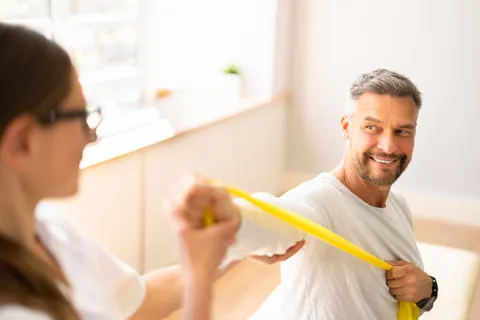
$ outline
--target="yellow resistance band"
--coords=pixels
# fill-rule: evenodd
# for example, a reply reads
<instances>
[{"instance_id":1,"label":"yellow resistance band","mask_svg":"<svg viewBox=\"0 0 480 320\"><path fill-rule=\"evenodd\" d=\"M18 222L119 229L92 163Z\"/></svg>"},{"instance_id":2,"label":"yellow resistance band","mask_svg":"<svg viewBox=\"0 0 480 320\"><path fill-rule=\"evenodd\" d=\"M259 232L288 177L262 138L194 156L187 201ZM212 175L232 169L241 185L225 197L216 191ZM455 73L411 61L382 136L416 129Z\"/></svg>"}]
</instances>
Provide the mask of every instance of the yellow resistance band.
<instances>
[{"instance_id":1,"label":"yellow resistance band","mask_svg":"<svg viewBox=\"0 0 480 320\"><path fill-rule=\"evenodd\" d=\"M283 208L271 204L252 197L249 193L230 186L224 186L232 195L244 199L260 208L264 211L303 231L320 239L342 250L375 266L385 270L389 270L393 267L385 261L381 260L327 229L301 216ZM398 320L419 320L419 310L415 303L399 302L398 316ZM205 215L205 224L210 226L213 222L213 212L209 206ZM219 183L212 181L217 186Z\"/></svg>"}]
</instances>

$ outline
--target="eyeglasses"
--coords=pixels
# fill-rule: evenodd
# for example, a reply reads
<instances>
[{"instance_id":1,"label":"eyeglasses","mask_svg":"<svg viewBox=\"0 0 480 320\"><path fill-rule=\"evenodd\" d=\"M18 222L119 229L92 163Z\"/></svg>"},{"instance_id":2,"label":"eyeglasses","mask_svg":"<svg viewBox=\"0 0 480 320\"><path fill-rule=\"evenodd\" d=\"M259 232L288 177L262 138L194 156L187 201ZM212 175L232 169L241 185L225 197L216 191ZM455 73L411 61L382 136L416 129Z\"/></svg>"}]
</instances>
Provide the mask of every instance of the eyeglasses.
<instances>
[{"instance_id":1,"label":"eyeglasses","mask_svg":"<svg viewBox=\"0 0 480 320\"><path fill-rule=\"evenodd\" d=\"M94 108L96 109L84 110L50 110L47 114L41 115L37 117L39 121L42 125L49 126L54 124L59 121L66 120L83 119L84 122L87 129L94 131L98 128L102 120L102 114L100 108Z\"/></svg>"}]
</instances>

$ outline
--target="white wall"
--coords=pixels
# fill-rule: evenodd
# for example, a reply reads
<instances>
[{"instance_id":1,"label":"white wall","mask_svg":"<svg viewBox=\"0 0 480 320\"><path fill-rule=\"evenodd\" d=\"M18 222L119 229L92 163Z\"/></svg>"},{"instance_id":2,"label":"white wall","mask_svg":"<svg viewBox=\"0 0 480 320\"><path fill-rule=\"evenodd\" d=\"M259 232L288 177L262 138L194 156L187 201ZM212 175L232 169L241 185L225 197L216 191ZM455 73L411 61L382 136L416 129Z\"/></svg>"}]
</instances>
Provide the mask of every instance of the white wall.
<instances>
[{"instance_id":1,"label":"white wall","mask_svg":"<svg viewBox=\"0 0 480 320\"><path fill-rule=\"evenodd\" d=\"M59 201L51 201L61 208L68 219L82 230L91 235L110 251L115 253L120 258L139 271L142 265L142 199L143 181L142 172L143 154L137 153L94 167L83 170L80 182L80 191L75 197Z\"/></svg>"},{"instance_id":2,"label":"white wall","mask_svg":"<svg viewBox=\"0 0 480 320\"><path fill-rule=\"evenodd\" d=\"M433 1L394 1L370 0L360 1L328 0L297 1L295 19L295 33L293 69L294 95L293 104L289 115L288 168L291 172L313 173L330 169L337 164L342 154L343 141L339 129L340 117L347 87L360 73L381 67L395 70L407 75L417 84L424 95L424 106L420 115L414 160L398 184L403 189L433 195L480 200L479 172L480 154L480 132L477 128L480 111L478 96L480 89L480 41L480 2L472 0L458 1L451 0Z\"/></svg>"},{"instance_id":3,"label":"white wall","mask_svg":"<svg viewBox=\"0 0 480 320\"><path fill-rule=\"evenodd\" d=\"M272 91L277 0L231 0L227 1L219 0L179 0L175 1L156 1L152 8L154 12L154 21L149 32L150 39L154 44L153 48L155 60L155 73L154 80L156 85L165 88L199 88L214 85L216 74L221 75L223 68L232 63L238 65L245 80L245 95L250 96L269 96Z\"/></svg>"},{"instance_id":4,"label":"white wall","mask_svg":"<svg viewBox=\"0 0 480 320\"><path fill-rule=\"evenodd\" d=\"M171 231L168 217L162 205L174 184L185 171L196 172L252 192L261 191L276 193L281 192L281 179L286 165L285 160L286 113L287 101L283 100L264 105L206 127L197 129L169 140L117 159L84 169L82 176L80 191L76 197L54 202L66 211L66 215L81 229L86 231L117 256L141 272L168 265L177 261L178 255L175 239Z\"/></svg>"}]
</instances>

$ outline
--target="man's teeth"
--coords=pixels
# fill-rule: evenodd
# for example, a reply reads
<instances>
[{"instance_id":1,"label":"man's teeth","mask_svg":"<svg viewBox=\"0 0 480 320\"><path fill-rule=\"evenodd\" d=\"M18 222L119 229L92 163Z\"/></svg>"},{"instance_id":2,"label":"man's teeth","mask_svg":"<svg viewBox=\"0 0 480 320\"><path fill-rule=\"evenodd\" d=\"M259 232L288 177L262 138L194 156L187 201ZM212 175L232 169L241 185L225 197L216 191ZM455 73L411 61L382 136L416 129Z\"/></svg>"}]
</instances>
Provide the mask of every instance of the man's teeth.
<instances>
[{"instance_id":1,"label":"man's teeth","mask_svg":"<svg viewBox=\"0 0 480 320\"><path fill-rule=\"evenodd\" d=\"M373 160L379 163L385 164L389 164L394 162L396 160L385 160L377 159L373 157L372 158Z\"/></svg>"}]
</instances>

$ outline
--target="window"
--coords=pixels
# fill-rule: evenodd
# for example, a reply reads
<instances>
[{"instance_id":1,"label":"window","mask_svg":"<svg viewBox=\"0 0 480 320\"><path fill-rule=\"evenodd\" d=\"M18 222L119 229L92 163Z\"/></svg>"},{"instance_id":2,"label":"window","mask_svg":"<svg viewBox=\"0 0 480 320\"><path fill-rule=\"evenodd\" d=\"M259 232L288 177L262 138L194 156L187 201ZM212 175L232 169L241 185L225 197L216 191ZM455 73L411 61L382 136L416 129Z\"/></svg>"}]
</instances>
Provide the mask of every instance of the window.
<instances>
[{"instance_id":1,"label":"window","mask_svg":"<svg viewBox=\"0 0 480 320\"><path fill-rule=\"evenodd\" d=\"M139 19L143 0L1 0L0 9L0 19L7 22L23 24L35 29L61 44L69 52L77 69L88 100L101 105L106 118L119 113L137 108L142 104L145 93L143 89L143 69L139 57L142 46L141 28L143 19Z\"/></svg>"},{"instance_id":2,"label":"window","mask_svg":"<svg viewBox=\"0 0 480 320\"><path fill-rule=\"evenodd\" d=\"M117 120L128 119L128 124L114 125L104 132L121 131L144 124L137 116L123 113L141 106L149 106L157 109L162 118L182 120L195 118L207 108L218 106L218 110L210 113L222 112L231 105L237 105L240 99L253 99L270 97L280 77L289 79L288 75L277 60L278 53L289 49L284 40L281 48L277 46L278 39L289 38L287 27L282 35L277 35L278 13L278 3L288 4L277 0L203 0L199 1L181 0L0 0L0 19L27 25L38 30L58 42L67 49L79 71L81 81L88 100L101 106L106 118ZM232 65L239 71L239 75L229 72L223 73Z\"/></svg>"}]
</instances>

